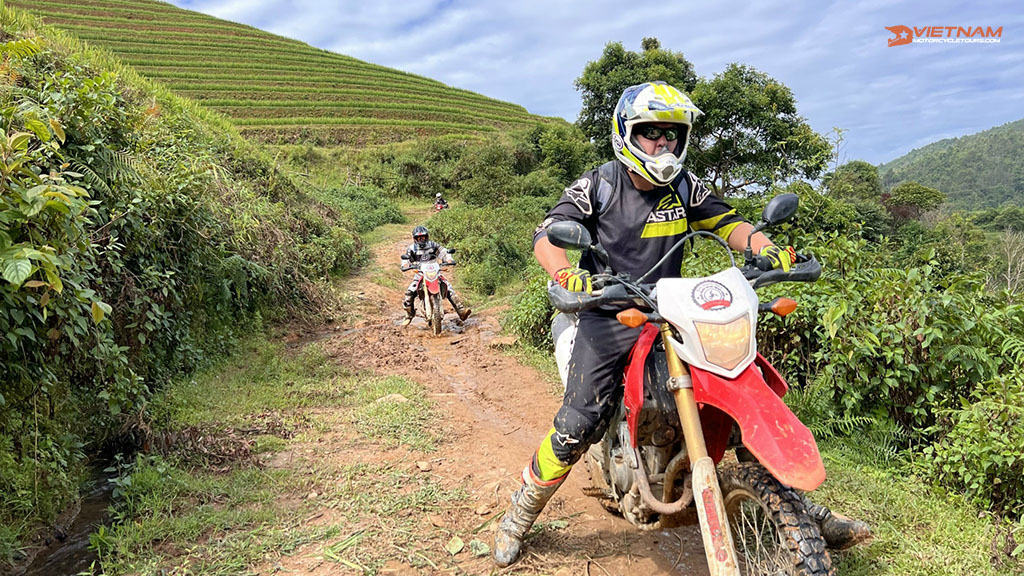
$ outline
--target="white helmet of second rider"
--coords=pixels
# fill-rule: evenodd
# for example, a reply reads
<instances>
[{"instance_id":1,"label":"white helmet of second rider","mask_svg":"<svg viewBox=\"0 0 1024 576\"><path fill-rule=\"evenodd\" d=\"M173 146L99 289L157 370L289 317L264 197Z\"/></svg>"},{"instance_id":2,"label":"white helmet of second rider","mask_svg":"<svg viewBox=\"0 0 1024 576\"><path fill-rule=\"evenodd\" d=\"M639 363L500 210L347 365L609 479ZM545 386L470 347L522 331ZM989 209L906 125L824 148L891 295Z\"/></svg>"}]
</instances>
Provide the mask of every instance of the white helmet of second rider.
<instances>
[{"instance_id":1,"label":"white helmet of second rider","mask_svg":"<svg viewBox=\"0 0 1024 576\"><path fill-rule=\"evenodd\" d=\"M687 149L688 139L693 122L702 113L685 94L664 82L657 81L631 86L624 91L615 109L612 119L612 146L616 157L628 168L656 186L666 186L681 172ZM647 155L635 139L634 127L638 124L651 122L679 124L681 131L679 138L681 142L675 154L665 153L655 156Z\"/></svg>"}]
</instances>

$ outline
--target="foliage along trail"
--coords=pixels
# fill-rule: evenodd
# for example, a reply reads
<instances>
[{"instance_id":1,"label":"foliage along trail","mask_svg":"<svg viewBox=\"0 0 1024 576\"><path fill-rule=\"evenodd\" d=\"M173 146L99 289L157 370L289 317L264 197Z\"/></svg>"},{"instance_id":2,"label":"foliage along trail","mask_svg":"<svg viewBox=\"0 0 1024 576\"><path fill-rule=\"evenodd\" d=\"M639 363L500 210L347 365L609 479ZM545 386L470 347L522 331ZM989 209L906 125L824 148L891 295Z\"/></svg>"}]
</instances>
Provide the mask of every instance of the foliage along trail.
<instances>
[{"instance_id":1,"label":"foliage along trail","mask_svg":"<svg viewBox=\"0 0 1024 576\"><path fill-rule=\"evenodd\" d=\"M409 242L407 234L411 224L386 227L386 237L372 247L374 262L345 282L358 304L357 321L321 342L327 357L349 369L405 377L418 383L429 393L442 434L437 452L421 453L379 447L356 455L384 465L401 467L418 474L430 474L447 489L464 488L469 498L434 515L413 508L399 513L423 516L417 524L433 552L424 554L441 570L457 566L455 573L486 574L496 569L477 543L475 556L470 547L453 556L447 548L457 536L464 544L476 539L490 547L496 525L526 461L547 429L559 404L553 379L501 352L496 310L477 311L461 328L455 325L455 315L447 308L443 336L431 337L421 319L402 327L401 299L411 275L403 277L398 268L399 257ZM598 500L583 494L591 481L582 463L542 515L523 561L502 573L531 574L705 574L701 541L694 524L660 532L640 532L623 519L603 509ZM281 568L292 573L328 574L339 565L325 562L321 544L314 544L279 560ZM325 445L322 440L310 448L320 454L337 454L337 458L353 458L353 451L332 449L329 434ZM394 559L383 567L381 574L415 574L417 569ZM459 289L457 268L446 271Z\"/></svg>"}]
</instances>

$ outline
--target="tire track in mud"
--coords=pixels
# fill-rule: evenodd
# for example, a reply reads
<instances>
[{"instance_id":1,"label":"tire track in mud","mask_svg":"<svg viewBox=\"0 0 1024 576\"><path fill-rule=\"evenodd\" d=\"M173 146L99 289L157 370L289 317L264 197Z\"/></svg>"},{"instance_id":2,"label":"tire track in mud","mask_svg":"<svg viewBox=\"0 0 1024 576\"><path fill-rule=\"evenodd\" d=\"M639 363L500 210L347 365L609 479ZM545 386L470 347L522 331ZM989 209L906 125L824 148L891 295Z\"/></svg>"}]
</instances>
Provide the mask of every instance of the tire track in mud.
<instances>
[{"instance_id":1,"label":"tire track in mud","mask_svg":"<svg viewBox=\"0 0 1024 576\"><path fill-rule=\"evenodd\" d=\"M348 368L380 375L400 375L423 385L434 402L446 434L437 453L431 454L432 472L447 486L465 486L471 502L446 512L447 527L459 533L460 528L478 526L487 518L496 517L476 536L491 545L499 513L507 507L509 494L518 486L518 476L547 430L560 403L550 378L502 353L494 341L499 329L497 310L476 311L462 326L448 306L443 335L432 337L421 318L403 327L402 297L410 276L403 277L398 268L399 257L409 242L404 233L411 225L392 233L372 247L373 263L346 281L358 320L320 342L328 355ZM458 561L456 574L553 574L560 576L587 574L707 574L699 532L692 525L661 531L640 531L625 520L605 510L599 501L582 493L591 483L586 467L581 463L548 505L537 523L545 528L529 539L524 558L514 566L498 572L488 556ZM393 561L381 572L387 574L434 573L429 567L425 573ZM445 270L458 290L457 269ZM428 530L432 519L424 517L422 524Z\"/></svg>"}]
</instances>

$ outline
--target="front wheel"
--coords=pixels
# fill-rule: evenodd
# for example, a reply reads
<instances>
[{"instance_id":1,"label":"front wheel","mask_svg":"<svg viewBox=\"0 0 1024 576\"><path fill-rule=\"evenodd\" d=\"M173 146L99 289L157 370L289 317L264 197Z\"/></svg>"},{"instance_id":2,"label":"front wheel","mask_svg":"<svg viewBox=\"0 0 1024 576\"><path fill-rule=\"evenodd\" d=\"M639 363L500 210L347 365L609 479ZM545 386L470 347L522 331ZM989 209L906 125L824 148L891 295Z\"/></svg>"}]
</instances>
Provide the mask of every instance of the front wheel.
<instances>
[{"instance_id":1,"label":"front wheel","mask_svg":"<svg viewBox=\"0 0 1024 576\"><path fill-rule=\"evenodd\" d=\"M440 335L442 331L443 312L440 293L430 295L431 303L431 317L429 320L431 329L434 335Z\"/></svg>"},{"instance_id":2,"label":"front wheel","mask_svg":"<svg viewBox=\"0 0 1024 576\"><path fill-rule=\"evenodd\" d=\"M726 509L740 565L740 573L746 576L836 576L816 520L808 513L801 497L795 490L780 483L762 466L754 461L721 467L718 472Z\"/></svg>"}]
</instances>

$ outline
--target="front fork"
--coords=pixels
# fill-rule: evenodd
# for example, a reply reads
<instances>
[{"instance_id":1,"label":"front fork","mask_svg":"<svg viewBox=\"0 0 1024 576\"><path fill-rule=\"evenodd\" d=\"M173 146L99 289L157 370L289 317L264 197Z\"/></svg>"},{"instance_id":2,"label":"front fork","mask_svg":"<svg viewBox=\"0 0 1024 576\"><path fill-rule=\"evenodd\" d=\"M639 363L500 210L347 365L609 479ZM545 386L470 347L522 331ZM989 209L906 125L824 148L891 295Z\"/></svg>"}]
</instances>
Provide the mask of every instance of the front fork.
<instances>
[{"instance_id":1,"label":"front fork","mask_svg":"<svg viewBox=\"0 0 1024 576\"><path fill-rule=\"evenodd\" d=\"M667 385L674 397L684 435L687 452L691 465L691 480L710 576L740 575L733 541L724 505L724 498L718 483L714 462L708 455L689 373L670 342L671 330L667 322L660 326L670 375Z\"/></svg>"}]
</instances>

